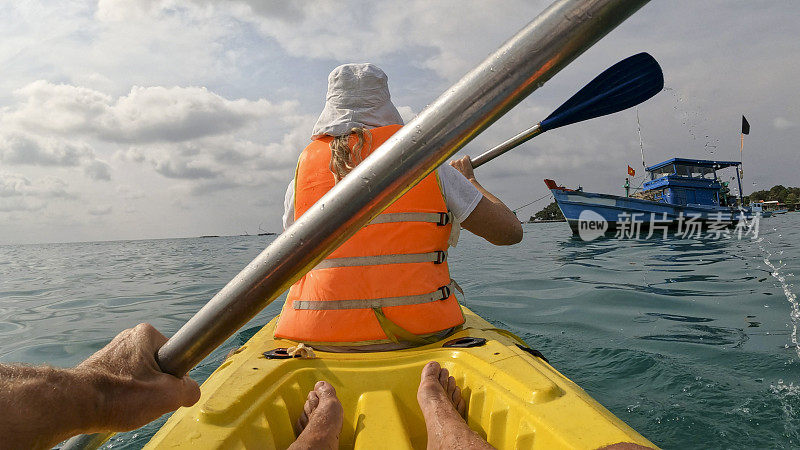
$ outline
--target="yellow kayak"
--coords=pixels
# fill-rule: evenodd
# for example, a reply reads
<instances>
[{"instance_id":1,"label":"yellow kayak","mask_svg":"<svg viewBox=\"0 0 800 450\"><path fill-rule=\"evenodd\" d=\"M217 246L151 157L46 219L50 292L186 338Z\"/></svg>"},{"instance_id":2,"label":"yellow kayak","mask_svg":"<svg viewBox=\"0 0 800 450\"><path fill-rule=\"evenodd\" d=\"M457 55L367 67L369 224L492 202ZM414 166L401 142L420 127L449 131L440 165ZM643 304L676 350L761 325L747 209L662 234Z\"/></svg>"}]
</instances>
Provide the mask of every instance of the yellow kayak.
<instances>
[{"instance_id":1,"label":"yellow kayak","mask_svg":"<svg viewBox=\"0 0 800 450\"><path fill-rule=\"evenodd\" d=\"M436 360L454 376L467 404L467 423L497 449L591 449L618 442L630 442L656 447L611 413L551 366L535 351L510 332L495 328L467 308L463 308L466 322L462 330L435 344L400 351L365 353L336 353L316 352L312 359L289 358L284 349L295 346L294 342L272 338L277 318L271 321L223 363L202 386L202 397L195 406L178 410L144 448L239 449L285 448L295 440L293 425L299 416L308 393L318 380L326 380L334 386L344 409L344 423L340 439L340 448L373 449L425 449L426 429L416 398L421 368L429 361Z\"/></svg>"}]
</instances>

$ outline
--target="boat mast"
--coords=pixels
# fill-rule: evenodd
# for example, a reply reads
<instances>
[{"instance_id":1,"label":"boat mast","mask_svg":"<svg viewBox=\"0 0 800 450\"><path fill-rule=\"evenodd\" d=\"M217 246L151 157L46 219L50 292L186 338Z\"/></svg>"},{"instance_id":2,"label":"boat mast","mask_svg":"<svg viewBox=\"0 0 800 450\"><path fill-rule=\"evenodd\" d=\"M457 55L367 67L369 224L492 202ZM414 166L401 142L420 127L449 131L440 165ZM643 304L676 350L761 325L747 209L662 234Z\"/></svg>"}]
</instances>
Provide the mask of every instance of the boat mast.
<instances>
[{"instance_id":1,"label":"boat mast","mask_svg":"<svg viewBox=\"0 0 800 450\"><path fill-rule=\"evenodd\" d=\"M637 105L636 109L637 127L637 128L640 146L642 161L644 172L642 172L646 174L646 167L643 146L643 141L641 132L641 128L639 116L639 109Z\"/></svg>"},{"instance_id":2,"label":"boat mast","mask_svg":"<svg viewBox=\"0 0 800 450\"><path fill-rule=\"evenodd\" d=\"M739 205L740 209L744 207L743 202L743 197L742 186L741 182L740 171L736 170L737 181L738 187L739 193L738 191L739 201Z\"/></svg>"}]
</instances>

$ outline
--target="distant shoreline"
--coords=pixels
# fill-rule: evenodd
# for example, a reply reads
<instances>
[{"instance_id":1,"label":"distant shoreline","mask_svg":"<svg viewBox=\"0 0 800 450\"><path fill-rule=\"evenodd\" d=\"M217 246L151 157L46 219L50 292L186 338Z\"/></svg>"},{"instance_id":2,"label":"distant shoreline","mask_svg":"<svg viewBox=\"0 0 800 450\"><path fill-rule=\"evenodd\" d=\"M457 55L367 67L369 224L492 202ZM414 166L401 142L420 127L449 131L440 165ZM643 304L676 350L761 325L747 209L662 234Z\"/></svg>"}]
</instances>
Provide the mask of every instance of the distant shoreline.
<instances>
[{"instance_id":1,"label":"distant shoreline","mask_svg":"<svg viewBox=\"0 0 800 450\"><path fill-rule=\"evenodd\" d=\"M261 232L263 233L254 234L250 234L228 235L206 235L198 236L198 238L209 238L230 237L236 237L259 236L273 236L278 234L274 232Z\"/></svg>"},{"instance_id":2,"label":"distant shoreline","mask_svg":"<svg viewBox=\"0 0 800 450\"><path fill-rule=\"evenodd\" d=\"M58 245L89 244L114 243L125 242L158 241L192 239L222 238L237 237L277 236L280 233L270 232L264 232L266 233L250 234L228 235L212 235L173 237L146 238L124 239L112 239L92 241L75 241L59 242L55 241L47 242L36 242L8 243L0 242L0 247L7 246L25 246Z\"/></svg>"}]
</instances>

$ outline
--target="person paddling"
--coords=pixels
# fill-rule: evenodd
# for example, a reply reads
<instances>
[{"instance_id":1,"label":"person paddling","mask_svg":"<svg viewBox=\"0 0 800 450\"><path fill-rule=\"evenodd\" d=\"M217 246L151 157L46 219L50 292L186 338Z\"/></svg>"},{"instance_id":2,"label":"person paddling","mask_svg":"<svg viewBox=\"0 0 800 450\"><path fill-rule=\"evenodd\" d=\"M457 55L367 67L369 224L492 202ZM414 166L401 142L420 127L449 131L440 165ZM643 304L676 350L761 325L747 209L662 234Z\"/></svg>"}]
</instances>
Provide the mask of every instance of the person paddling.
<instances>
[{"instance_id":1,"label":"person paddling","mask_svg":"<svg viewBox=\"0 0 800 450\"><path fill-rule=\"evenodd\" d=\"M460 226L496 245L512 245L522 240L521 223L505 204L482 187L475 178L469 156L438 168L422 180L291 287L275 332L276 337L302 342L322 351L383 351L420 345L439 340L463 324L464 319L455 294L461 288L451 279L447 260L447 247L456 244ZM391 101L386 74L372 63L341 65L330 72L325 106L313 130L310 143L300 155L294 179L288 186L285 198L284 228L288 227L356 166L402 127L404 121Z\"/></svg>"}]
</instances>

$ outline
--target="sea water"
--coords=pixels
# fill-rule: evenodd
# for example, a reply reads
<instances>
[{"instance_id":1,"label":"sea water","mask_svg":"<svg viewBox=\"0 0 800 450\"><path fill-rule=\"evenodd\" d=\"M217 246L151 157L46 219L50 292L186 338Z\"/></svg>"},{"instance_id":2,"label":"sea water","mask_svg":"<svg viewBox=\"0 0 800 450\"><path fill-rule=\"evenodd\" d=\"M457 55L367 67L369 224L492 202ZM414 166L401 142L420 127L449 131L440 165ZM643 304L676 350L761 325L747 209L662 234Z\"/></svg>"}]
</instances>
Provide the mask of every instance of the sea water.
<instances>
[{"instance_id":1,"label":"sea water","mask_svg":"<svg viewBox=\"0 0 800 450\"><path fill-rule=\"evenodd\" d=\"M464 231L459 245L450 251L451 272L466 292L466 305L488 320L515 333L544 354L554 366L628 424L662 448L800 448L800 350L797 345L798 305L796 280L800 270L800 213L790 213L761 220L758 238L737 238L602 239L586 242L572 236L565 223L524 224L525 239L516 246L494 247ZM59 366L72 366L103 346L122 329L148 321L168 336L173 333L275 237L271 236L229 237L10 246L0 246L0 362L46 363ZM267 308L190 373L201 383L232 349L240 345L280 310L283 296ZM163 418L139 430L114 436L106 448L140 448L163 422Z\"/></svg>"}]
</instances>

